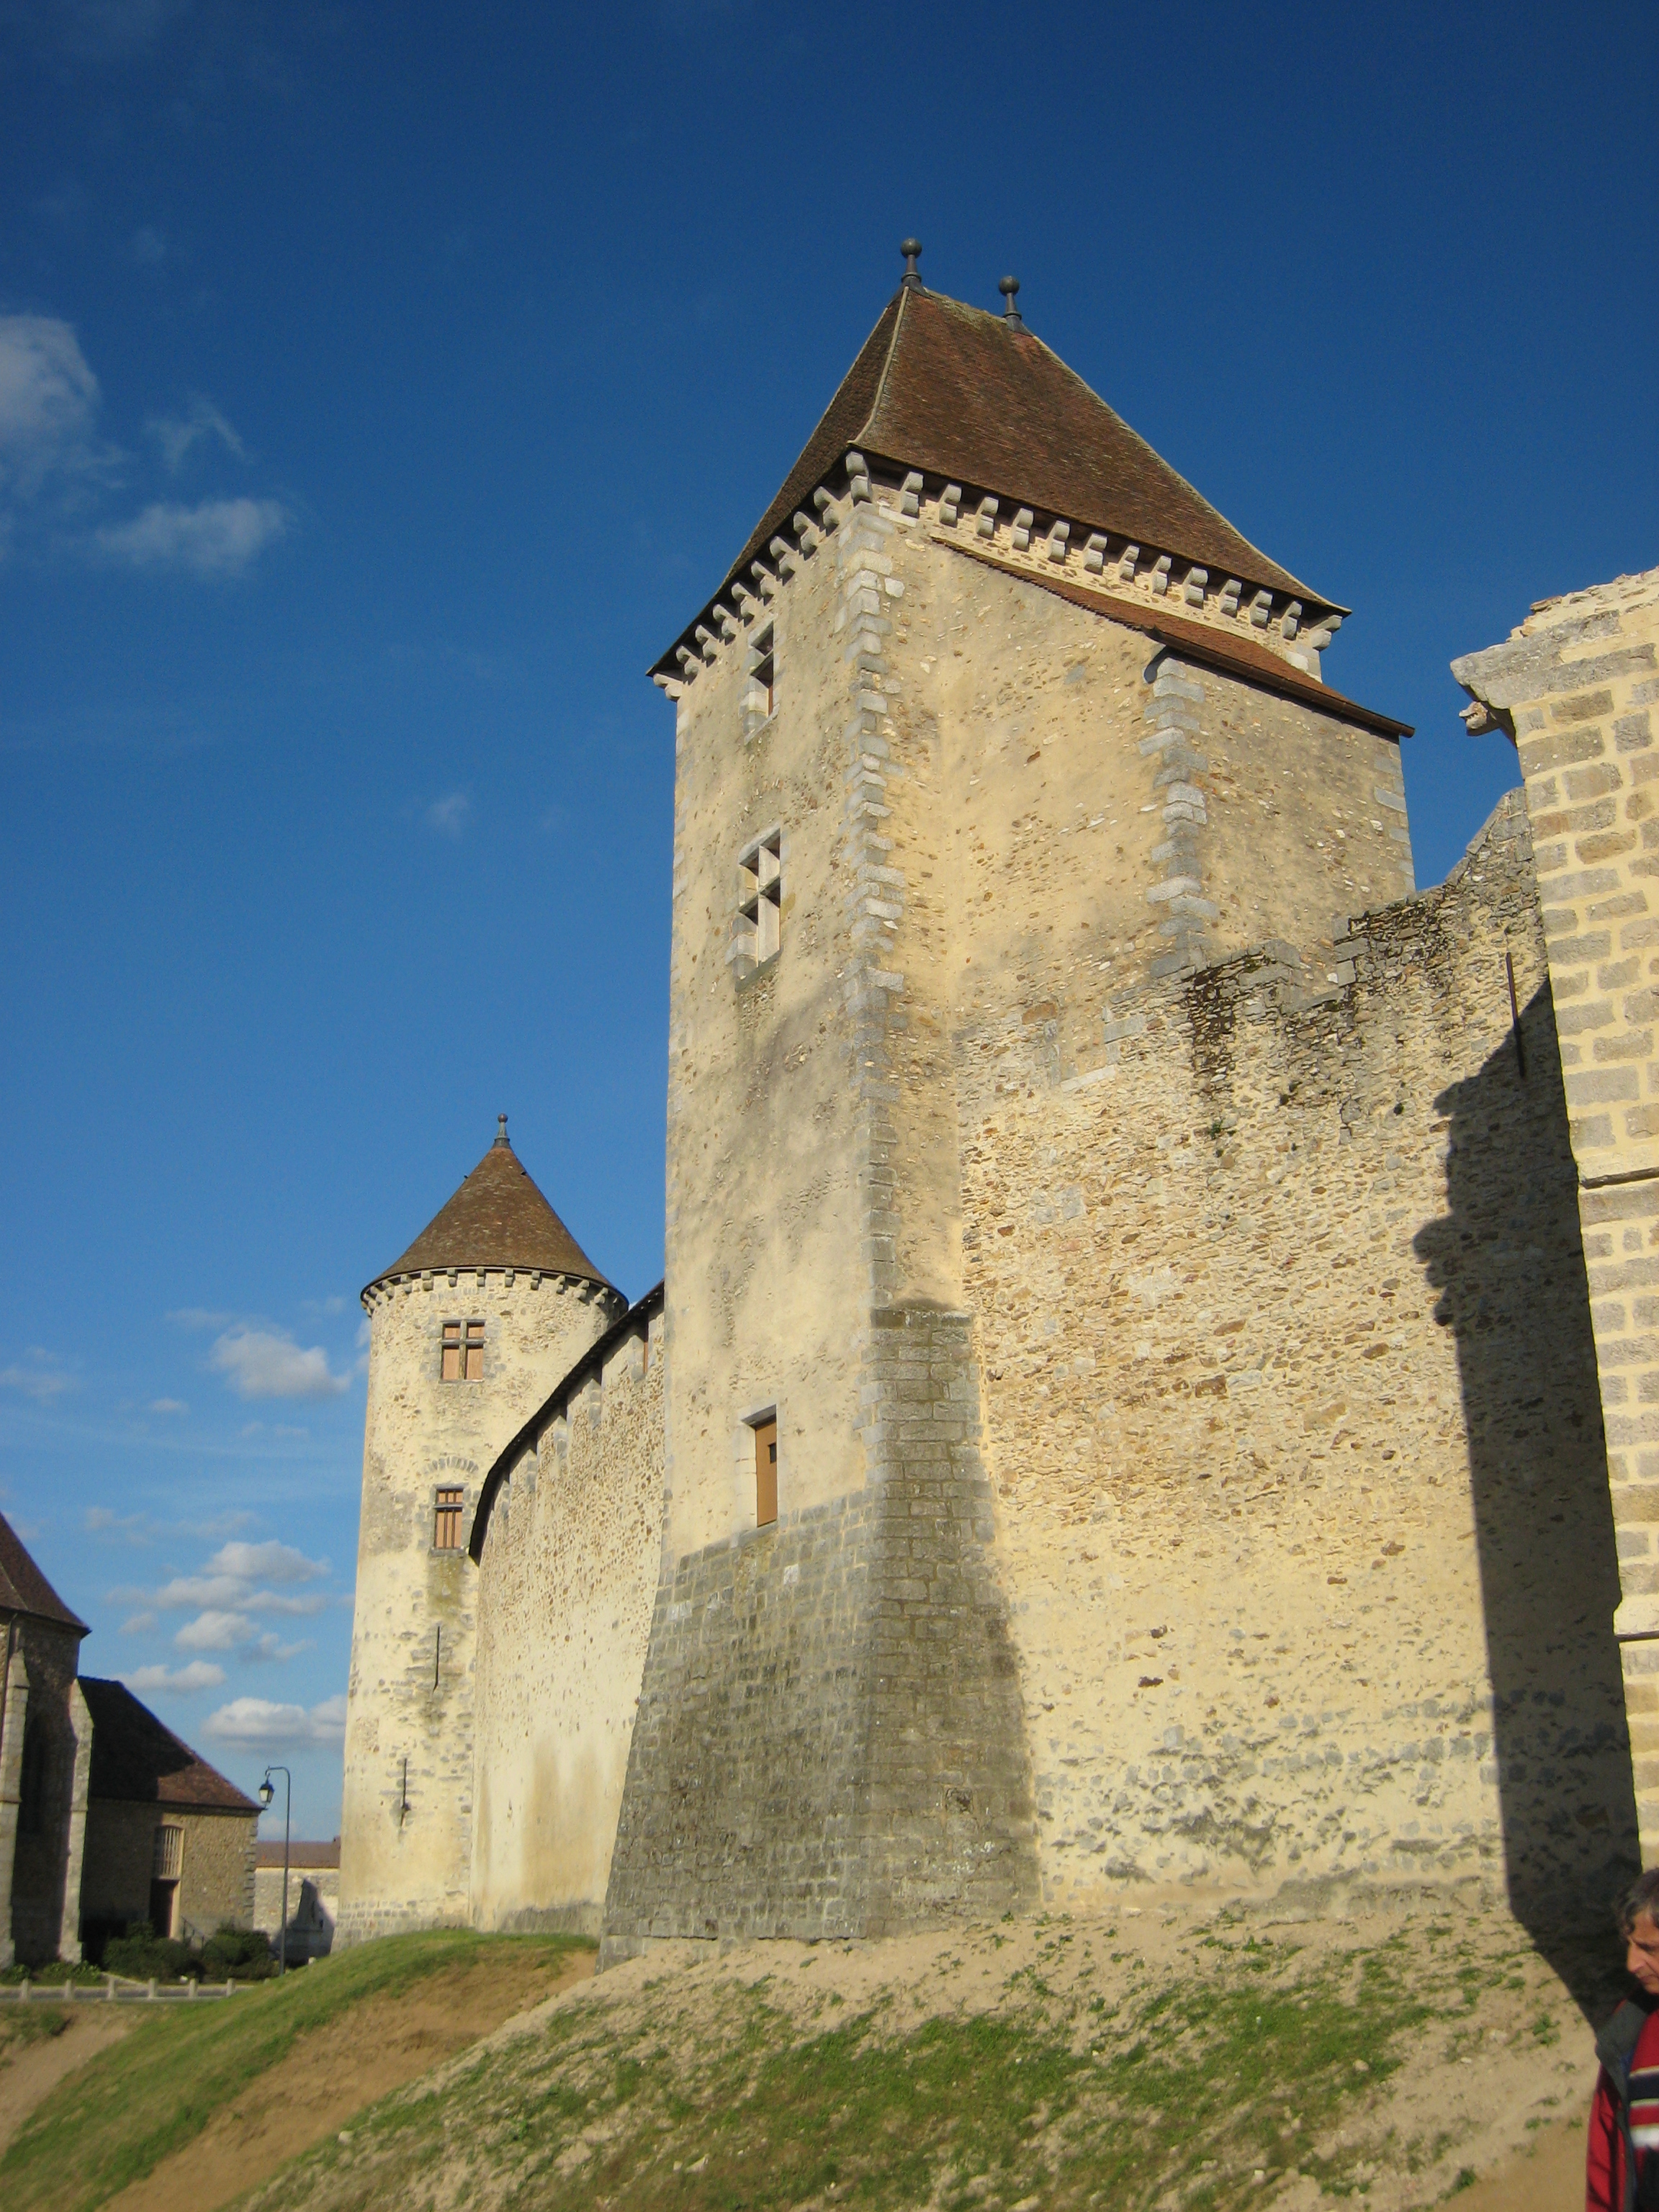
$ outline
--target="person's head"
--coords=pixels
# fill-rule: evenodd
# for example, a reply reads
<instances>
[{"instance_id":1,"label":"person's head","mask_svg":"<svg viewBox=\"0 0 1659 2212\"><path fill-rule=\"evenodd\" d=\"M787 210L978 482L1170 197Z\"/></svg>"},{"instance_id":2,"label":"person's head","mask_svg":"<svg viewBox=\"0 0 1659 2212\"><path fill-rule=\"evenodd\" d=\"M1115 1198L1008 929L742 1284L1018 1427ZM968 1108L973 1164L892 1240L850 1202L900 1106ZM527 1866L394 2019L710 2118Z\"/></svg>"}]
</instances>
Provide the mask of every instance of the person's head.
<instances>
[{"instance_id":1,"label":"person's head","mask_svg":"<svg viewBox=\"0 0 1659 2212\"><path fill-rule=\"evenodd\" d=\"M1616 1916L1626 1945L1626 1970L1649 1995L1659 1997L1659 1867L1644 1871L1624 1894L1616 1908Z\"/></svg>"}]
</instances>

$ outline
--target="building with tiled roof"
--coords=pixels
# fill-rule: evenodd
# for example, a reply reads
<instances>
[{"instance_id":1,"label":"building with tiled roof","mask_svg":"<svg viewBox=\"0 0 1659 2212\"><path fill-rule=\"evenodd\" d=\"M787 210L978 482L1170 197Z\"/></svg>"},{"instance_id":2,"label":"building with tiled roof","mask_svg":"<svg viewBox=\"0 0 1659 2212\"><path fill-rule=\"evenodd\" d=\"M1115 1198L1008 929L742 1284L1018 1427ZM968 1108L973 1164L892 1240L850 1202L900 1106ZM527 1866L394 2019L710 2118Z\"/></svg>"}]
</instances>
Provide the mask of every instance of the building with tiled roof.
<instances>
[{"instance_id":1,"label":"building with tiled roof","mask_svg":"<svg viewBox=\"0 0 1659 2212\"><path fill-rule=\"evenodd\" d=\"M1325 679L1344 606L1250 542L1024 324L1008 278L1001 317L926 289L911 242L907 272L734 561L704 577L653 674L675 709L664 1284L625 1310L507 1157L492 1155L366 1299L372 1333L340 1871L340 1937L438 1923L590 1929L609 1960L663 1941L865 1937L1150 1894L1316 1898L1443 1882L1577 1909L1620 1884L1638 1847L1606 1447L1616 1437L1633 1700L1654 1647L1640 1410L1599 1401L1588 1291L1638 1284L1649 1202L1611 1176L1580 1218L1572 1152L1659 1142L1636 1064L1648 1019L1645 780L1654 654L1634 603L1561 617L1574 694L1522 732L1547 842L1511 793L1443 885L1417 893L1401 755L1409 726ZM1583 831L1552 945L1578 1012L1558 1041L1538 884Z\"/></svg>"}]
</instances>

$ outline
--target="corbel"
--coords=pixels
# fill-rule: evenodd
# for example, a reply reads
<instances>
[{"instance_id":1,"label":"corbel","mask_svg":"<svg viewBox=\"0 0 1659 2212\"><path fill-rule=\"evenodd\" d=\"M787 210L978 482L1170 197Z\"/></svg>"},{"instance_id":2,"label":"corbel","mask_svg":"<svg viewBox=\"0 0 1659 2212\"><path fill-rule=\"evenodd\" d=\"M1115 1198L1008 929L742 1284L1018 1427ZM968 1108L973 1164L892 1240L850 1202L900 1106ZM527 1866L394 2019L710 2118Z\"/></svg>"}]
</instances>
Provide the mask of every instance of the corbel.
<instances>
[{"instance_id":1,"label":"corbel","mask_svg":"<svg viewBox=\"0 0 1659 2212\"><path fill-rule=\"evenodd\" d=\"M1201 606L1204 602L1208 577L1207 568L1194 565L1188 568L1183 584L1183 595L1187 604Z\"/></svg>"},{"instance_id":2,"label":"corbel","mask_svg":"<svg viewBox=\"0 0 1659 2212\"><path fill-rule=\"evenodd\" d=\"M1224 585L1219 602L1220 612L1230 617L1237 617L1242 589L1242 580L1230 577Z\"/></svg>"},{"instance_id":3,"label":"corbel","mask_svg":"<svg viewBox=\"0 0 1659 2212\"><path fill-rule=\"evenodd\" d=\"M1017 550L1024 550L1029 547L1034 517L1033 511L1022 506L1017 512L1012 526L1012 544Z\"/></svg>"},{"instance_id":4,"label":"corbel","mask_svg":"<svg viewBox=\"0 0 1659 2212\"><path fill-rule=\"evenodd\" d=\"M920 498L925 483L921 472L912 470L906 474L901 485L901 512L907 516L917 516L920 512Z\"/></svg>"},{"instance_id":5,"label":"corbel","mask_svg":"<svg viewBox=\"0 0 1659 2212\"><path fill-rule=\"evenodd\" d=\"M867 463L864 456L856 451L850 451L846 457L846 466L848 475L851 496L855 504L871 501L872 495Z\"/></svg>"},{"instance_id":6,"label":"corbel","mask_svg":"<svg viewBox=\"0 0 1659 2212\"><path fill-rule=\"evenodd\" d=\"M775 562L781 577L787 579L793 574L799 564L799 557L796 549L781 537L775 535L769 544L769 551Z\"/></svg>"},{"instance_id":7,"label":"corbel","mask_svg":"<svg viewBox=\"0 0 1659 2212\"><path fill-rule=\"evenodd\" d=\"M700 659L684 645L675 648L676 656L684 672L685 680L689 683L694 681L702 665Z\"/></svg>"},{"instance_id":8,"label":"corbel","mask_svg":"<svg viewBox=\"0 0 1659 2212\"><path fill-rule=\"evenodd\" d=\"M1249 612L1251 623L1257 628L1266 628L1271 619L1272 595L1268 590L1261 589L1255 593L1249 605Z\"/></svg>"},{"instance_id":9,"label":"corbel","mask_svg":"<svg viewBox=\"0 0 1659 2212\"><path fill-rule=\"evenodd\" d=\"M803 513L798 511L793 519L791 527L798 539L800 553L805 557L811 557L820 541L820 533L810 519Z\"/></svg>"},{"instance_id":10,"label":"corbel","mask_svg":"<svg viewBox=\"0 0 1659 2212\"><path fill-rule=\"evenodd\" d=\"M1126 547L1116 565L1118 576L1124 581L1133 581L1136 574L1136 568L1141 550L1138 544L1132 543Z\"/></svg>"},{"instance_id":11,"label":"corbel","mask_svg":"<svg viewBox=\"0 0 1659 2212\"><path fill-rule=\"evenodd\" d=\"M717 601L714 605L712 611L714 619L719 625L723 641L729 644L740 635L740 626L736 617L724 605Z\"/></svg>"},{"instance_id":12,"label":"corbel","mask_svg":"<svg viewBox=\"0 0 1659 2212\"><path fill-rule=\"evenodd\" d=\"M703 623L699 623L695 627L694 634L703 660L710 664L717 658L720 643Z\"/></svg>"},{"instance_id":13,"label":"corbel","mask_svg":"<svg viewBox=\"0 0 1659 2212\"><path fill-rule=\"evenodd\" d=\"M994 537L999 505L997 498L987 496L980 501L977 512L976 530L981 537L990 540Z\"/></svg>"},{"instance_id":14,"label":"corbel","mask_svg":"<svg viewBox=\"0 0 1659 2212\"><path fill-rule=\"evenodd\" d=\"M1172 564L1171 556L1166 554L1157 557L1150 580L1152 590L1160 596L1167 593Z\"/></svg>"},{"instance_id":15,"label":"corbel","mask_svg":"<svg viewBox=\"0 0 1659 2212\"><path fill-rule=\"evenodd\" d=\"M1302 603L1292 599L1286 609L1280 623L1281 634L1287 641L1294 639L1298 632L1303 611Z\"/></svg>"},{"instance_id":16,"label":"corbel","mask_svg":"<svg viewBox=\"0 0 1659 2212\"><path fill-rule=\"evenodd\" d=\"M760 599L763 604L770 602L777 589L777 580L760 560L751 562L751 573L757 580Z\"/></svg>"},{"instance_id":17,"label":"corbel","mask_svg":"<svg viewBox=\"0 0 1659 2212\"><path fill-rule=\"evenodd\" d=\"M1097 532L1091 535L1087 541L1085 552L1084 565L1086 571L1095 574L1103 572L1108 542L1107 537L1103 533Z\"/></svg>"},{"instance_id":18,"label":"corbel","mask_svg":"<svg viewBox=\"0 0 1659 2212\"><path fill-rule=\"evenodd\" d=\"M1048 557L1054 562L1063 563L1066 557L1069 536L1069 524L1063 520L1056 520L1049 532L1047 541Z\"/></svg>"},{"instance_id":19,"label":"corbel","mask_svg":"<svg viewBox=\"0 0 1659 2212\"><path fill-rule=\"evenodd\" d=\"M962 498L962 488L956 484L947 484L941 495L939 512L940 523L947 526L954 527L957 520Z\"/></svg>"},{"instance_id":20,"label":"corbel","mask_svg":"<svg viewBox=\"0 0 1659 2212\"><path fill-rule=\"evenodd\" d=\"M825 487L820 485L812 495L812 503L818 512L822 526L827 531L834 526L832 518L836 502L833 494Z\"/></svg>"}]
</instances>

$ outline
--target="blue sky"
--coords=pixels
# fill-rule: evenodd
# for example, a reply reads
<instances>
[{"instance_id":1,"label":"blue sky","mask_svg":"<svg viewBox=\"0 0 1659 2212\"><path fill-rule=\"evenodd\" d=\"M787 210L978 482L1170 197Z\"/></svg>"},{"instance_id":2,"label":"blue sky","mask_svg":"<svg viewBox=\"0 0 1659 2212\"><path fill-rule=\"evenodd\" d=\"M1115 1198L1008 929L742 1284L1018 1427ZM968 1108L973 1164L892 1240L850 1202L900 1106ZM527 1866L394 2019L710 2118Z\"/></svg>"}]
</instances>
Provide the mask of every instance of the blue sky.
<instances>
[{"instance_id":1,"label":"blue sky","mask_svg":"<svg viewBox=\"0 0 1659 2212\"><path fill-rule=\"evenodd\" d=\"M483 1152L504 1109L522 1157L590 1253L633 1296L659 1273L672 713L643 672L725 570L897 281L897 240L917 230L927 282L988 307L1012 269L1028 321L1256 543L1356 612L1325 661L1334 684L1417 726L1406 769L1421 881L1442 876L1514 775L1512 752L1462 732L1449 658L1504 636L1534 599L1656 562L1654 9L759 6L690 0L602 9L173 0L0 0L0 850L10 957L0 1154L0 1502L92 1628L84 1670L122 1676L245 1786L276 1756L295 1767L297 1831L335 1830L363 1407L357 1289L399 1252Z\"/></svg>"}]
</instances>

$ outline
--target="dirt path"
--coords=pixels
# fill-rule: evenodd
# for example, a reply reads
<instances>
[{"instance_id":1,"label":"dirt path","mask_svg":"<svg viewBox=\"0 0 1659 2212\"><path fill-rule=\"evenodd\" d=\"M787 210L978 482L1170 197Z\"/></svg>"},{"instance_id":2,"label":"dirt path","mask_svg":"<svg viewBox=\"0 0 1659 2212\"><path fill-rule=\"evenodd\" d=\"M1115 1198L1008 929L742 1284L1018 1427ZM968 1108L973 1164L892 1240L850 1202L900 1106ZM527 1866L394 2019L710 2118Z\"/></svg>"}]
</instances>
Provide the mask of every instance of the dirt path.
<instances>
[{"instance_id":1,"label":"dirt path","mask_svg":"<svg viewBox=\"0 0 1659 2212\"><path fill-rule=\"evenodd\" d=\"M125 2033L130 2023L110 2008L69 2013L60 2033L27 2041L9 2037L0 2042L0 2154L33 2110L62 2079Z\"/></svg>"},{"instance_id":2,"label":"dirt path","mask_svg":"<svg viewBox=\"0 0 1659 2212\"><path fill-rule=\"evenodd\" d=\"M1455 2199L1458 2212L1579 2212L1584 2202L1586 2146L1584 2122L1562 2122L1540 2130L1528 2150L1513 2155Z\"/></svg>"},{"instance_id":3,"label":"dirt path","mask_svg":"<svg viewBox=\"0 0 1659 2212\"><path fill-rule=\"evenodd\" d=\"M594 1972L594 1953L571 1953L556 1979L548 1979L544 1966L529 1960L511 1969L491 1960L434 1976L406 1997L373 1997L356 2006L340 2021L298 2039L286 2058L256 2078L232 2107L219 2112L192 2142L108 2202L112 2212L213 2212L300 2151L341 2130L364 2107L497 2028L505 2020Z\"/></svg>"}]
</instances>

